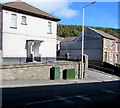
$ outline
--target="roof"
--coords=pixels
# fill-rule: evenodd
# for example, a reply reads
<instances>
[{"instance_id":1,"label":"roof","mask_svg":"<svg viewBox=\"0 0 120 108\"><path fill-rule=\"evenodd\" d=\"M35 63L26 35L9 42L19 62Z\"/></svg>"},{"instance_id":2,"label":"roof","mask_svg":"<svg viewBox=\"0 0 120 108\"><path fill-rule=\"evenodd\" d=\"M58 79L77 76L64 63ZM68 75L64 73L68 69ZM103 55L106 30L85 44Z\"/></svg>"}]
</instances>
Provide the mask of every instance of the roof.
<instances>
[{"instance_id":1,"label":"roof","mask_svg":"<svg viewBox=\"0 0 120 108\"><path fill-rule=\"evenodd\" d=\"M120 39L116 42L119 43L120 43Z\"/></svg>"},{"instance_id":2,"label":"roof","mask_svg":"<svg viewBox=\"0 0 120 108\"><path fill-rule=\"evenodd\" d=\"M22 1L13 1L15 2L11 2L3 4L2 7L4 9L13 11L22 13L35 16L47 19L55 21L60 21L60 19L49 14L37 8Z\"/></svg>"},{"instance_id":3,"label":"roof","mask_svg":"<svg viewBox=\"0 0 120 108\"><path fill-rule=\"evenodd\" d=\"M117 40L119 39L111 35L100 30L95 29L90 27L87 28L90 29L95 32L101 35L102 37L112 39Z\"/></svg>"},{"instance_id":4,"label":"roof","mask_svg":"<svg viewBox=\"0 0 120 108\"><path fill-rule=\"evenodd\" d=\"M66 38L65 38L61 41L64 42L68 42L72 41L77 37L68 37Z\"/></svg>"},{"instance_id":5,"label":"roof","mask_svg":"<svg viewBox=\"0 0 120 108\"><path fill-rule=\"evenodd\" d=\"M120 43L120 40L117 38L111 35L100 30L96 30L96 29L89 27L88 27L84 30L89 29L100 35L104 38L107 38L115 40L119 43ZM78 37L82 35L82 31L78 36L74 37L71 37L65 38L61 41L63 42L68 42L76 40Z\"/></svg>"}]
</instances>

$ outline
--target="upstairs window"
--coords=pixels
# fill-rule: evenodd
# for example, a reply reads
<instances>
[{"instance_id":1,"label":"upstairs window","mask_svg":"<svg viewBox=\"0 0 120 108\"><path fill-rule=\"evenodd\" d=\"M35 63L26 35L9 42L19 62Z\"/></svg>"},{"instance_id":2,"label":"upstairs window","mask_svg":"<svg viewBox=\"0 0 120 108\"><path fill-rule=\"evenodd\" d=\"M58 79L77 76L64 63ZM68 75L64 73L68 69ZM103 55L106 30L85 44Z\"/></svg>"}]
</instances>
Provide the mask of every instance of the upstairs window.
<instances>
[{"instance_id":1,"label":"upstairs window","mask_svg":"<svg viewBox=\"0 0 120 108\"><path fill-rule=\"evenodd\" d=\"M106 39L104 39L104 48L107 48L107 44L108 44Z\"/></svg>"},{"instance_id":2,"label":"upstairs window","mask_svg":"<svg viewBox=\"0 0 120 108\"><path fill-rule=\"evenodd\" d=\"M115 51L118 51L119 50L118 43L116 43L115 46Z\"/></svg>"},{"instance_id":3,"label":"upstairs window","mask_svg":"<svg viewBox=\"0 0 120 108\"><path fill-rule=\"evenodd\" d=\"M17 15L15 14L11 14L11 28L17 28Z\"/></svg>"},{"instance_id":4,"label":"upstairs window","mask_svg":"<svg viewBox=\"0 0 120 108\"><path fill-rule=\"evenodd\" d=\"M26 25L27 23L26 16L22 16L22 23L20 24Z\"/></svg>"},{"instance_id":5,"label":"upstairs window","mask_svg":"<svg viewBox=\"0 0 120 108\"><path fill-rule=\"evenodd\" d=\"M114 45L112 40L110 40L110 50L111 48L112 50Z\"/></svg>"},{"instance_id":6,"label":"upstairs window","mask_svg":"<svg viewBox=\"0 0 120 108\"><path fill-rule=\"evenodd\" d=\"M50 33L51 35L52 31L52 23L50 22L48 22L48 33Z\"/></svg>"}]
</instances>

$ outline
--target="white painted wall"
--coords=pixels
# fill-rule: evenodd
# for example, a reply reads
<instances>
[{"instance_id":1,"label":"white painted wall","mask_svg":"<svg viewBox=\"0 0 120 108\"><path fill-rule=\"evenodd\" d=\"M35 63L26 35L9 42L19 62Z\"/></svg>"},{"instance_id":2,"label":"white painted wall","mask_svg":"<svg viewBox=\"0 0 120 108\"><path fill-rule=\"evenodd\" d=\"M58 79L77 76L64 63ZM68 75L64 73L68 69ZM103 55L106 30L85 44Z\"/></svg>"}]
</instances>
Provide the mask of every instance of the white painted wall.
<instances>
[{"instance_id":1,"label":"white painted wall","mask_svg":"<svg viewBox=\"0 0 120 108\"><path fill-rule=\"evenodd\" d=\"M43 57L56 57L56 35L57 23L54 21L49 21L52 22L52 34L49 34L47 33L48 29L48 22L49 20L44 19L36 17L35 17L28 15L18 13L5 10L3 10L3 57L26 57L26 40L41 40L43 41L40 46L39 51L39 52L42 56ZM11 16L12 12L13 14L17 14L17 29L10 28L11 22ZM27 25L22 25L21 22L21 18L22 16L26 16L27 20Z\"/></svg>"}]
</instances>

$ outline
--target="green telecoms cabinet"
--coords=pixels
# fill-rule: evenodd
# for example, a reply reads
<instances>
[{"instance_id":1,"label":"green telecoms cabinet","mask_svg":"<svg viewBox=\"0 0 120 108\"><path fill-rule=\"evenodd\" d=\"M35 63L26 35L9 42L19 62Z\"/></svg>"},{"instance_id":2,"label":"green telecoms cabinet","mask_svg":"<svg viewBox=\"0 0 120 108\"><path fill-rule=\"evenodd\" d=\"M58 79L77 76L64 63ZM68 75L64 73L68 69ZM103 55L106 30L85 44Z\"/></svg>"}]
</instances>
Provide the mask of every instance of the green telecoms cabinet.
<instances>
[{"instance_id":1,"label":"green telecoms cabinet","mask_svg":"<svg viewBox=\"0 0 120 108\"><path fill-rule=\"evenodd\" d=\"M75 69L65 69L63 72L63 79L75 79Z\"/></svg>"},{"instance_id":2,"label":"green telecoms cabinet","mask_svg":"<svg viewBox=\"0 0 120 108\"><path fill-rule=\"evenodd\" d=\"M50 79L53 80L60 80L60 67L52 67L50 70Z\"/></svg>"}]
</instances>

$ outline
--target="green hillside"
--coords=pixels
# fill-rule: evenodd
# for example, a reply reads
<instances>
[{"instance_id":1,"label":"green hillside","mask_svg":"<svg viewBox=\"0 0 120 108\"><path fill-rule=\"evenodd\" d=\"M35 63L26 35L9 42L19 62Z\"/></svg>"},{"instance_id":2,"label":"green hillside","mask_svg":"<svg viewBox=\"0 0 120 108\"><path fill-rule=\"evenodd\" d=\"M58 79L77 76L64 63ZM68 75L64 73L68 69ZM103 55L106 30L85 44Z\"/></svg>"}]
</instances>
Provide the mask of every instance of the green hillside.
<instances>
[{"instance_id":1,"label":"green hillside","mask_svg":"<svg viewBox=\"0 0 120 108\"><path fill-rule=\"evenodd\" d=\"M74 25L62 25L58 24L57 27L57 35L61 37L74 37L78 35L82 30L82 26ZM116 37L120 39L120 29L109 28L97 27L91 27L97 29L97 30L101 30Z\"/></svg>"}]
</instances>

